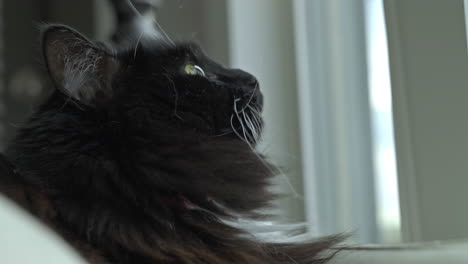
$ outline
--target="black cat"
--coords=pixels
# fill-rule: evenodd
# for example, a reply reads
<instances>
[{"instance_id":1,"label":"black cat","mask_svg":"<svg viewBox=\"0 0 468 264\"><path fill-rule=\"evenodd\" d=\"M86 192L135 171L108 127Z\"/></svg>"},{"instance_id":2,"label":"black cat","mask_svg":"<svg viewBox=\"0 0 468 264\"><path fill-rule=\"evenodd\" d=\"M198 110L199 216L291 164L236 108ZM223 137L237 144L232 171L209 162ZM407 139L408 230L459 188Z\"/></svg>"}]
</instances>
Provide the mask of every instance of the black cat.
<instances>
[{"instance_id":1,"label":"black cat","mask_svg":"<svg viewBox=\"0 0 468 264\"><path fill-rule=\"evenodd\" d=\"M262 242L234 223L243 219L258 219L264 217L257 209L268 206L274 195L266 189L275 169L252 150L262 131L261 111L263 103L257 80L251 75L240 70L228 69L212 61L194 43L175 43L159 38L140 37L130 46L116 50L89 40L71 28L59 25L45 27L42 36L42 48L49 75L56 89L53 93L21 129L6 151L3 163L7 168L1 176L0 190L53 228L75 247L91 263L149 263L185 264L246 263L258 264L293 263L309 264L326 262L335 252L330 249L341 238L331 237L307 243L276 243Z\"/></svg>"}]
</instances>

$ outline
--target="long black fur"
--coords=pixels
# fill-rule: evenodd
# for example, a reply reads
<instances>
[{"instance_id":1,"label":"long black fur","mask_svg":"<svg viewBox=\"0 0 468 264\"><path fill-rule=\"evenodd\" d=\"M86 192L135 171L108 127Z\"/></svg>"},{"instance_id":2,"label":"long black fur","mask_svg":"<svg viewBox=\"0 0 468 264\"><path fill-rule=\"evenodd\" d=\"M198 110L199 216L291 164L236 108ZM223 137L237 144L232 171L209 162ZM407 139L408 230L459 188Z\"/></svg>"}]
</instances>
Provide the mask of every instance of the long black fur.
<instances>
[{"instance_id":1,"label":"long black fur","mask_svg":"<svg viewBox=\"0 0 468 264\"><path fill-rule=\"evenodd\" d=\"M262 108L262 97L256 79L251 75L240 70L228 69L212 61L193 43L172 43L160 40L140 39L132 46L118 51L90 41L77 32L64 26L52 25L43 30L43 45L46 64L57 89L20 130L6 151L6 156L16 168L17 176L9 186L0 190L14 199L33 196L41 200L40 204L25 198L25 207L51 226L74 246L92 263L172 263L240 263L265 264L288 263L313 264L326 262L333 252L330 248L341 238L331 237L304 243L270 243L258 241L244 230L229 225L224 220L236 221L239 217L259 219L264 216L257 210L269 206L274 195L267 190L275 169L252 150L262 126L259 114ZM183 67L188 63L201 66L206 76L186 74ZM255 131L248 131L246 119L238 118L239 114L255 119ZM77 74L73 69L86 75L80 80L68 74ZM72 67L72 71L60 72L64 65ZM86 60L82 56L95 56ZM76 92L71 87L84 90ZM73 87L79 83L84 87Z\"/></svg>"}]
</instances>

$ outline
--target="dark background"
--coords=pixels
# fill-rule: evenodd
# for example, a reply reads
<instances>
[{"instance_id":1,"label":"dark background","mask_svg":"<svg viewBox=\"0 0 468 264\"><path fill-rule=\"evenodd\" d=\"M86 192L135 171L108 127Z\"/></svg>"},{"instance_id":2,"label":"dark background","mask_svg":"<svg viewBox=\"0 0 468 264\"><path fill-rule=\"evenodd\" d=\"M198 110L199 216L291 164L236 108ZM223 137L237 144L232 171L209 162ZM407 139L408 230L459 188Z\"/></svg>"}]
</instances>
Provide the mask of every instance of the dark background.
<instances>
[{"instance_id":1,"label":"dark background","mask_svg":"<svg viewBox=\"0 0 468 264\"><path fill-rule=\"evenodd\" d=\"M0 151L4 149L6 144L22 121L30 114L41 99L51 88L43 64L40 49L39 26L44 23L59 23L71 26L89 37L103 41L108 40L115 27L114 12L107 0L0 0ZM228 63L227 27L225 19L218 19L226 16L226 1L214 0L152 0L156 5L154 10L158 21L173 39L193 39L199 42L212 57L223 63Z\"/></svg>"}]
</instances>

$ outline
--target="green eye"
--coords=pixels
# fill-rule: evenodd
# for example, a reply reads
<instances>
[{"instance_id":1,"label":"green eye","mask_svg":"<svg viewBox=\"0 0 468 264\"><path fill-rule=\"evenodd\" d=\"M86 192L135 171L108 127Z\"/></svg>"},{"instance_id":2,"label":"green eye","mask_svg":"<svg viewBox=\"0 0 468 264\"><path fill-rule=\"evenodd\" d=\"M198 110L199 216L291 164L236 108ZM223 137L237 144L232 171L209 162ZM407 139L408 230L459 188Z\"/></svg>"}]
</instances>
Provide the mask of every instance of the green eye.
<instances>
[{"instance_id":1,"label":"green eye","mask_svg":"<svg viewBox=\"0 0 468 264\"><path fill-rule=\"evenodd\" d=\"M189 75L194 75L205 76L205 73L202 68L196 65L191 64L187 64L184 68L185 73L187 73Z\"/></svg>"}]
</instances>

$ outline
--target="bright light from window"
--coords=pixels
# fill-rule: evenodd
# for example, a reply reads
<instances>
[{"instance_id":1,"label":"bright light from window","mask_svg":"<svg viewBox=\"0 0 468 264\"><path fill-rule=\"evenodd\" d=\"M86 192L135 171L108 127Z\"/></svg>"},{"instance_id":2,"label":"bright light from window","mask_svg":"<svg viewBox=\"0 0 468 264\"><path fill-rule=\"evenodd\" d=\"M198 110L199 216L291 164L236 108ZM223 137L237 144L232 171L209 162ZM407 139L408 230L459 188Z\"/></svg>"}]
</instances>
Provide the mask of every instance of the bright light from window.
<instances>
[{"instance_id":1,"label":"bright light from window","mask_svg":"<svg viewBox=\"0 0 468 264\"><path fill-rule=\"evenodd\" d=\"M468 46L468 0L465 0L464 2L465 16L466 30L467 44Z\"/></svg>"},{"instance_id":2,"label":"bright light from window","mask_svg":"<svg viewBox=\"0 0 468 264\"><path fill-rule=\"evenodd\" d=\"M368 66L372 125L374 142L373 144L376 197L377 217L377 221L379 232L380 242L387 243L400 242L400 214L398 190L395 149L393 128L391 87L385 19L382 0L366 0L366 23L368 55Z\"/></svg>"}]
</instances>

